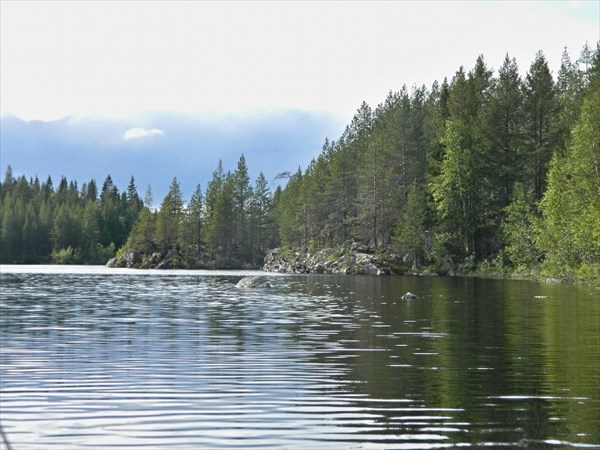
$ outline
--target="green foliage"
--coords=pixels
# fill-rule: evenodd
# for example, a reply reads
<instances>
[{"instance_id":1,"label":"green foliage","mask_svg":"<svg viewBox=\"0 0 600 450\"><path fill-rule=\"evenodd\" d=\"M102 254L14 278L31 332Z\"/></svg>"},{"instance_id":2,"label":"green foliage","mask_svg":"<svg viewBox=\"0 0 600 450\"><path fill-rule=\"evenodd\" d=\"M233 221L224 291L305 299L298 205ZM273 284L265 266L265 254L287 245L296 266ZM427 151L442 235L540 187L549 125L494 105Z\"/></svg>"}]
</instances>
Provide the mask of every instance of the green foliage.
<instances>
[{"instance_id":1,"label":"green foliage","mask_svg":"<svg viewBox=\"0 0 600 450\"><path fill-rule=\"evenodd\" d=\"M103 186L102 194L98 198L95 180L83 184L80 191L77 186L77 182L62 177L56 191L50 177L41 184L37 178L28 180L23 175L15 179L10 166L0 187L0 263L40 263L52 261L63 264L104 264L114 253L115 245L122 245L131 228L130 224L137 219L136 209L127 209L132 203L124 202L121 195L109 175ZM130 197L133 202L137 197L130 184Z\"/></svg>"},{"instance_id":2,"label":"green foliage","mask_svg":"<svg viewBox=\"0 0 600 450\"><path fill-rule=\"evenodd\" d=\"M424 225L426 210L425 199L421 188L414 183L410 189L407 200L406 205L401 214L396 225L392 242L401 248L402 253L407 253L411 255L411 259L415 266L419 266L419 260L423 257L424 229Z\"/></svg>"},{"instance_id":3,"label":"green foliage","mask_svg":"<svg viewBox=\"0 0 600 450\"><path fill-rule=\"evenodd\" d=\"M540 257L538 249L536 245L535 227L538 219L532 193L527 191L523 184L515 184L512 202L505 209L506 215L506 219L502 227L502 231L506 245L505 252L513 268L520 271L536 266Z\"/></svg>"},{"instance_id":4,"label":"green foliage","mask_svg":"<svg viewBox=\"0 0 600 450\"><path fill-rule=\"evenodd\" d=\"M540 200L546 188L547 171L553 152L560 143L560 136L557 129L557 124L560 106L556 97L556 89L555 84L543 53L539 51L526 76L524 87L524 111L525 115L523 132L525 140L525 149L527 156L525 161L528 172L527 177L533 190L535 200Z\"/></svg>"},{"instance_id":5,"label":"green foliage","mask_svg":"<svg viewBox=\"0 0 600 450\"><path fill-rule=\"evenodd\" d=\"M63 264L67 265L76 264L80 264L81 260L79 253L70 246L58 250L54 249L52 252L51 259L54 264Z\"/></svg>"},{"instance_id":6,"label":"green foliage","mask_svg":"<svg viewBox=\"0 0 600 450\"><path fill-rule=\"evenodd\" d=\"M184 217L183 202L183 198L179 182L175 177L171 184L168 192L162 202L156 218L156 237L157 243L162 252L165 252L181 243L182 237L182 229Z\"/></svg>"},{"instance_id":7,"label":"green foliage","mask_svg":"<svg viewBox=\"0 0 600 450\"><path fill-rule=\"evenodd\" d=\"M548 188L540 205L543 216L539 234L540 246L547 252L544 267L550 274L568 277L587 276L591 273L600 273L600 130L598 126L598 117L600 117L600 85L596 85L585 98L580 117L573 130L571 137L571 144L567 149L565 156L554 155L548 179Z\"/></svg>"}]
</instances>

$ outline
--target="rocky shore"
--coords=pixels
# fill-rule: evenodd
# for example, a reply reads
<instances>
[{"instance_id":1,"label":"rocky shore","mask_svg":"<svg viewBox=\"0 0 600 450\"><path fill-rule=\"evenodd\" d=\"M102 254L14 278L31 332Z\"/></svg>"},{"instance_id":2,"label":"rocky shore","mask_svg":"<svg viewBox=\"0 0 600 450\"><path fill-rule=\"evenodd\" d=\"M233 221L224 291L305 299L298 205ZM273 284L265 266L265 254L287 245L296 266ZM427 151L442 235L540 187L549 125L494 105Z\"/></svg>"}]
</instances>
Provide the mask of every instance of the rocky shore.
<instances>
[{"instance_id":1,"label":"rocky shore","mask_svg":"<svg viewBox=\"0 0 600 450\"><path fill-rule=\"evenodd\" d=\"M354 244L348 249L335 250L330 248L326 248L314 253L295 251L284 251L278 248L269 251L265 257L263 270L267 272L292 273L303 274L307 273L328 274L351 274L386 275L396 272L393 268L390 259L375 254L375 250L358 244Z\"/></svg>"},{"instance_id":2,"label":"rocky shore","mask_svg":"<svg viewBox=\"0 0 600 450\"><path fill-rule=\"evenodd\" d=\"M277 248L270 251L265 255L263 270L269 272L304 274L312 273L318 274L388 275L393 274L427 276L454 276L458 274L454 261L448 256L441 259L436 265L436 269L432 271L416 266L407 255L403 257L389 252L379 252L374 249L358 243L352 243L351 245L337 249L329 248L322 249L314 253Z\"/></svg>"},{"instance_id":3,"label":"rocky shore","mask_svg":"<svg viewBox=\"0 0 600 450\"><path fill-rule=\"evenodd\" d=\"M373 275L377 276L395 274L405 274L425 276L447 275L452 277L457 273L454 262L448 257L443 258L437 265L437 269L430 271L416 265L406 257L402 257L390 252L382 252L358 243L353 243L343 247L335 248L325 248L315 252L301 251L279 248L268 251L264 259L263 271L268 272L299 274L328 274ZM184 253L173 250L164 253L156 252L149 254L137 250L127 249L108 261L107 267L120 268L155 269L258 269L240 261L230 260L215 260L212 254L204 251L188 252Z\"/></svg>"},{"instance_id":4,"label":"rocky shore","mask_svg":"<svg viewBox=\"0 0 600 450\"><path fill-rule=\"evenodd\" d=\"M170 250L167 252L155 252L147 254L137 250L128 249L107 262L106 267L119 268L156 269L222 269L256 269L260 267L251 266L236 260L215 259L210 253L201 251L190 254L181 253L176 250Z\"/></svg>"}]
</instances>

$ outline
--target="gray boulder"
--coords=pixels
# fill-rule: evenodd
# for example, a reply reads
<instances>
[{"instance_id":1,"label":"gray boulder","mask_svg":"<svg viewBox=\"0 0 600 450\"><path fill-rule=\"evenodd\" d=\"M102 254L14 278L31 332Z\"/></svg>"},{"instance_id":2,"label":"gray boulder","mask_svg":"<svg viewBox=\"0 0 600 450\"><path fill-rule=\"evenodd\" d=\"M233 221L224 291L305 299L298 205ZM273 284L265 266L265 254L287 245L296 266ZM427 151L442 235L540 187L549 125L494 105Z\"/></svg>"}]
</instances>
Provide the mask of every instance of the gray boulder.
<instances>
[{"instance_id":1,"label":"gray boulder","mask_svg":"<svg viewBox=\"0 0 600 450\"><path fill-rule=\"evenodd\" d=\"M456 267L454 262L450 256L445 256L442 260L440 266L439 272L441 275L454 276L455 276L456 272Z\"/></svg>"},{"instance_id":2,"label":"gray boulder","mask_svg":"<svg viewBox=\"0 0 600 450\"><path fill-rule=\"evenodd\" d=\"M403 300L413 300L417 299L417 295L413 294L415 293L407 292L402 297Z\"/></svg>"},{"instance_id":3,"label":"gray boulder","mask_svg":"<svg viewBox=\"0 0 600 450\"><path fill-rule=\"evenodd\" d=\"M106 266L112 268L132 268L137 267L140 263L142 259L140 252L135 250L126 250L120 257L116 257L111 259L107 262Z\"/></svg>"},{"instance_id":4,"label":"gray boulder","mask_svg":"<svg viewBox=\"0 0 600 450\"><path fill-rule=\"evenodd\" d=\"M266 277L262 276L252 276L248 277L243 277L236 285L237 288L244 289L251 289L270 288L271 286L269 282Z\"/></svg>"}]
</instances>

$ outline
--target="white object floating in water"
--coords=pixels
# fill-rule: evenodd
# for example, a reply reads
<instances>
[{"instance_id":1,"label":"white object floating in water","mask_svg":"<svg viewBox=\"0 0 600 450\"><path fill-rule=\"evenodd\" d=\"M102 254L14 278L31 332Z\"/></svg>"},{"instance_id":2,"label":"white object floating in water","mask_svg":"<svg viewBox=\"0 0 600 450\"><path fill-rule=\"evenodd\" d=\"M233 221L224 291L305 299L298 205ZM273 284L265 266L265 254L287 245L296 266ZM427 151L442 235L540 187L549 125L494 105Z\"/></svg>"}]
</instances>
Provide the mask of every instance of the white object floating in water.
<instances>
[{"instance_id":1,"label":"white object floating in water","mask_svg":"<svg viewBox=\"0 0 600 450\"><path fill-rule=\"evenodd\" d=\"M549 296L541 295L535 295L534 298L539 299L544 299L549 298Z\"/></svg>"},{"instance_id":2,"label":"white object floating in water","mask_svg":"<svg viewBox=\"0 0 600 450\"><path fill-rule=\"evenodd\" d=\"M413 300L417 299L417 297L414 293L408 292L402 296L403 301L404 300Z\"/></svg>"}]
</instances>

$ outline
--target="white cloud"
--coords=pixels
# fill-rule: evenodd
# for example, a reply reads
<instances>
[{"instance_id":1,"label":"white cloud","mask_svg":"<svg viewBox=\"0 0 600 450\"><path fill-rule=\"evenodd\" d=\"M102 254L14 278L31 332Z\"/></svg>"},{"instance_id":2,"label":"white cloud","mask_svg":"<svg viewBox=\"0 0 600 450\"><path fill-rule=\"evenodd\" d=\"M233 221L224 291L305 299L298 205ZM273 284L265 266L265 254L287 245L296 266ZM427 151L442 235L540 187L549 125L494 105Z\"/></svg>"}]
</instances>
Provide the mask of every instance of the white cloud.
<instances>
[{"instance_id":1,"label":"white cloud","mask_svg":"<svg viewBox=\"0 0 600 450\"><path fill-rule=\"evenodd\" d=\"M164 136L164 131L155 128L151 129L147 129L140 127L136 127L127 130L123 135L123 139L128 140L142 138L157 136Z\"/></svg>"}]
</instances>

